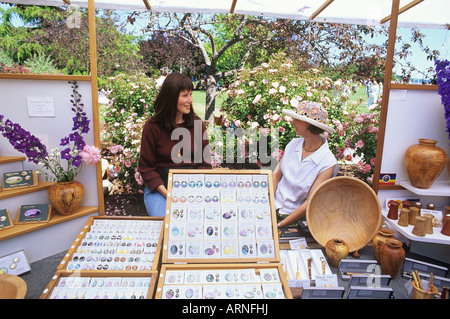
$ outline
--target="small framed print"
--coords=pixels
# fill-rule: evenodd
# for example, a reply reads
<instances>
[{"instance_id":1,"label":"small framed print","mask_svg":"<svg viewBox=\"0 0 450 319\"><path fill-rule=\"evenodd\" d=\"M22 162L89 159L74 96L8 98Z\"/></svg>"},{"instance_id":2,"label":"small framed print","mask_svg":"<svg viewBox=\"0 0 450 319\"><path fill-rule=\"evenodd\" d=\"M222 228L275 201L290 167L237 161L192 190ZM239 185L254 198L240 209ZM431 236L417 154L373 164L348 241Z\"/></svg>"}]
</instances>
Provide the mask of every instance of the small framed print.
<instances>
[{"instance_id":1,"label":"small framed print","mask_svg":"<svg viewBox=\"0 0 450 319\"><path fill-rule=\"evenodd\" d=\"M2 185L4 190L16 189L18 188L38 186L38 180L37 176L36 171L32 170L24 170L22 171L7 172L3 173L3 181Z\"/></svg>"},{"instance_id":2,"label":"small framed print","mask_svg":"<svg viewBox=\"0 0 450 319\"><path fill-rule=\"evenodd\" d=\"M380 178L379 182L380 184L389 185L395 185L396 183L396 173L380 173Z\"/></svg>"},{"instance_id":3,"label":"small framed print","mask_svg":"<svg viewBox=\"0 0 450 319\"><path fill-rule=\"evenodd\" d=\"M1 209L0 212L0 231L4 229L12 227L13 225L9 212L7 209Z\"/></svg>"},{"instance_id":4,"label":"small framed print","mask_svg":"<svg viewBox=\"0 0 450 319\"><path fill-rule=\"evenodd\" d=\"M50 220L51 216L51 205L45 204L32 204L28 205L24 205L20 206L16 219L15 223L46 223Z\"/></svg>"}]
</instances>

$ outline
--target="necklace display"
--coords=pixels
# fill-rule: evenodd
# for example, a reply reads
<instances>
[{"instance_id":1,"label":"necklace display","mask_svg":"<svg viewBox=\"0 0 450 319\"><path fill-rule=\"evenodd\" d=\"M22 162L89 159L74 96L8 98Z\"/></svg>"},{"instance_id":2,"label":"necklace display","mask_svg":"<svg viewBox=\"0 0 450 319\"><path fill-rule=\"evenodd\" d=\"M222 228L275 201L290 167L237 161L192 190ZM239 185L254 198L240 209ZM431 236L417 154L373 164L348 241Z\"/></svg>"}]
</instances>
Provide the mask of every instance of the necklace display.
<instances>
[{"instance_id":1,"label":"necklace display","mask_svg":"<svg viewBox=\"0 0 450 319\"><path fill-rule=\"evenodd\" d=\"M320 145L312 149L308 149L305 145L305 143L303 143L303 148L306 152L311 153L315 152L316 151L324 144L324 140L322 138Z\"/></svg>"}]
</instances>

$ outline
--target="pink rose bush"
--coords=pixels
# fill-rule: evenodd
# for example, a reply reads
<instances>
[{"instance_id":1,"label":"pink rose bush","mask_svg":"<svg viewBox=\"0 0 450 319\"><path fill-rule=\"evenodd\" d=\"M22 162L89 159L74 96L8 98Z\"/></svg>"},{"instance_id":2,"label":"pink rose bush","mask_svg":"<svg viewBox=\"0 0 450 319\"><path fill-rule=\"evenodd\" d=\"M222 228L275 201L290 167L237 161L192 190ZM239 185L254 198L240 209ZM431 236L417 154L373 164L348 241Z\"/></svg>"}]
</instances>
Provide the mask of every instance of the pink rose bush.
<instances>
[{"instance_id":1,"label":"pink rose bush","mask_svg":"<svg viewBox=\"0 0 450 319\"><path fill-rule=\"evenodd\" d=\"M344 82L340 80L334 81L330 78L323 75L319 69L308 69L299 61L288 60L283 53L272 56L270 61L252 69L241 69L235 80L225 91L229 98L221 106L223 120L227 129L252 129L256 131L258 138L268 137L269 144L276 143L276 148L283 150L289 141L296 136L291 117L282 115L282 109L294 109L302 101L313 101L322 103L329 115L329 123L337 132L333 134L323 134L327 138L331 150L342 163L355 163L355 174L365 181L369 181L374 168L377 139L378 135L379 107L375 106L365 114L358 111L358 107L362 106L362 101L349 102L349 93ZM219 141L223 144L224 154L227 147L242 147L242 145L227 145L219 136L214 136L212 140L213 145ZM274 141L272 133L274 129L278 134L278 139ZM272 150L272 158L279 159L278 153ZM362 162L358 164L356 158Z\"/></svg>"},{"instance_id":2,"label":"pink rose bush","mask_svg":"<svg viewBox=\"0 0 450 319\"><path fill-rule=\"evenodd\" d=\"M226 128L237 128L236 121L240 121L240 128L256 130L258 136L268 137L269 143L283 150L287 144L296 135L291 118L283 115L282 109L293 109L302 101L306 100L320 102L329 110L330 120L334 118L341 118L343 110L338 107L344 100L340 97L334 96L332 80L323 76L319 70L315 69L305 70L301 61L293 61L286 58L284 53L273 55L270 61L252 69L241 69L235 80L225 91L229 98L221 106L222 115ZM342 137L331 136L329 141L334 151L337 144L344 146L344 141ZM279 137L276 141L272 135L266 132L276 131ZM334 122L330 122L330 126L335 126Z\"/></svg>"},{"instance_id":3,"label":"pink rose bush","mask_svg":"<svg viewBox=\"0 0 450 319\"><path fill-rule=\"evenodd\" d=\"M126 192L131 193L141 193L144 188L142 178L137 170L140 150L141 136L143 126L146 120L154 113L153 108L153 101L158 91L154 84L154 80L144 75L127 75L121 74L109 79L108 83L104 91L105 95L109 100L109 104L101 106L101 115L104 125L101 138L107 145L107 150L105 156L109 163L109 177L113 180L118 180Z\"/></svg>"}]
</instances>

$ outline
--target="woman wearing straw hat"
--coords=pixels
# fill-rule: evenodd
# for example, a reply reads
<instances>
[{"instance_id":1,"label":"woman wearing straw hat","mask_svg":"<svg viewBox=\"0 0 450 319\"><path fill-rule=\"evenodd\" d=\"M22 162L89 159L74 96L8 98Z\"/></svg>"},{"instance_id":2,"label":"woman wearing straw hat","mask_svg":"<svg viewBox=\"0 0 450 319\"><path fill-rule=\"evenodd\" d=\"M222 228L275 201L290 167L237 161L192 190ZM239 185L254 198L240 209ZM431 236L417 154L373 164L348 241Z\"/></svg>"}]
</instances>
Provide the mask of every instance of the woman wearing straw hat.
<instances>
[{"instance_id":1,"label":"woman wearing straw hat","mask_svg":"<svg viewBox=\"0 0 450 319\"><path fill-rule=\"evenodd\" d=\"M295 138L286 145L284 156L278 164L273 174L274 189L275 195L275 205L278 213L279 227L285 227L294 223L305 217L308 197L316 187L326 180L336 175L339 168L336 160L333 154L329 149L327 141L321 134L325 132L332 133L336 131L328 125L328 114L320 103L303 101L293 110L283 110L283 114L291 117L297 134L301 138Z\"/></svg>"}]
</instances>

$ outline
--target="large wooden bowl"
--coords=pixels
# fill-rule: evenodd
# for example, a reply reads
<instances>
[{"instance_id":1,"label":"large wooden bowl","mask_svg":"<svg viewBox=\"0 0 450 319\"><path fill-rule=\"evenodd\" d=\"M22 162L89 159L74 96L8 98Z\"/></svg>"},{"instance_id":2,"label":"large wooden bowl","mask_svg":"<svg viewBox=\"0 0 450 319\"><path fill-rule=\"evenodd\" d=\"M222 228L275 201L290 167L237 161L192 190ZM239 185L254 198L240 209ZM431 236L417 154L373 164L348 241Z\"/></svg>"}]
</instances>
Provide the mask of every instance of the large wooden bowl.
<instances>
[{"instance_id":1,"label":"large wooden bowl","mask_svg":"<svg viewBox=\"0 0 450 319\"><path fill-rule=\"evenodd\" d=\"M312 235L319 244L325 247L327 242L331 239L336 238L342 239L348 244L350 252L354 252L366 246L379 229L382 220L381 207L376 193L366 184L357 178L343 176L333 178L324 182L312 192L307 208L306 215L308 227Z\"/></svg>"},{"instance_id":2,"label":"large wooden bowl","mask_svg":"<svg viewBox=\"0 0 450 319\"><path fill-rule=\"evenodd\" d=\"M27 286L25 281L21 278L17 276L8 274L0 274L0 299L24 299L26 295L27 290Z\"/></svg>"}]
</instances>

